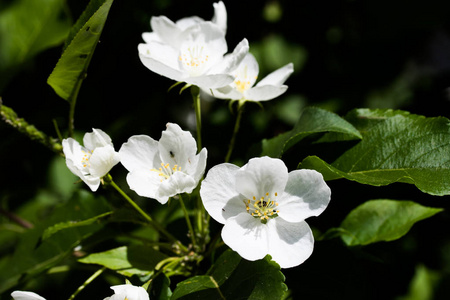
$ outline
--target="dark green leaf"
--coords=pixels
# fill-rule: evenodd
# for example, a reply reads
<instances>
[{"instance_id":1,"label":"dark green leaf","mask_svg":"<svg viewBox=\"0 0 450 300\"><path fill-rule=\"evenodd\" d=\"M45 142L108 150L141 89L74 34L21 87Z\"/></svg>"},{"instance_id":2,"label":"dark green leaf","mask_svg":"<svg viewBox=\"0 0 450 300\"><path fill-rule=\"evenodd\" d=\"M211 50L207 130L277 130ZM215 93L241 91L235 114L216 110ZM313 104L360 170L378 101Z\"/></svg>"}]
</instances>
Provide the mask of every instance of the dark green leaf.
<instances>
[{"instance_id":1,"label":"dark green leaf","mask_svg":"<svg viewBox=\"0 0 450 300\"><path fill-rule=\"evenodd\" d=\"M72 97L76 94L86 74L87 69L99 40L113 0L106 0L100 1L96 0L92 0L85 11L75 25L70 34L63 53L61 57L53 71L50 75L47 81L49 85L53 88L58 95L64 99L70 101Z\"/></svg>"},{"instance_id":2,"label":"dark green leaf","mask_svg":"<svg viewBox=\"0 0 450 300\"><path fill-rule=\"evenodd\" d=\"M154 250L153 248L144 246L133 245L131 246L125 246L98 253L94 253L80 259L79 262L89 264L98 264L106 267L109 269L114 270L125 276L140 275L147 275L152 273L157 263L166 258L167 256L158 251Z\"/></svg>"},{"instance_id":3,"label":"dark green leaf","mask_svg":"<svg viewBox=\"0 0 450 300\"><path fill-rule=\"evenodd\" d=\"M71 21L67 14L64 0L16 0L0 12L0 90L18 67L25 62L40 52L63 42L67 35L71 25Z\"/></svg>"},{"instance_id":4,"label":"dark green leaf","mask_svg":"<svg viewBox=\"0 0 450 300\"><path fill-rule=\"evenodd\" d=\"M280 267L274 262L270 260L270 255L264 259L252 262L243 259L234 251L229 250L224 252L206 275L192 277L178 284L172 296L171 300L181 299L185 300L190 299L218 299L241 300L247 299L270 300L281 299L287 288L284 282L284 276L280 271Z\"/></svg>"},{"instance_id":5,"label":"dark green leaf","mask_svg":"<svg viewBox=\"0 0 450 300\"><path fill-rule=\"evenodd\" d=\"M350 137L353 139L361 139L361 134L352 125L334 113L321 109L313 107L309 107L304 110L300 118L292 130L284 133L276 137L269 140L263 140L262 145L262 155L265 155L273 157L280 157L283 153L306 137L313 134L331 132L340 133Z\"/></svg>"},{"instance_id":6,"label":"dark green leaf","mask_svg":"<svg viewBox=\"0 0 450 300\"><path fill-rule=\"evenodd\" d=\"M443 210L439 208L432 208L423 206L411 201L399 201L382 199L368 201L351 211L342 223L340 227L341 237L347 246L364 245L382 241L390 241L395 240L405 235L416 222L430 217Z\"/></svg>"},{"instance_id":7,"label":"dark green leaf","mask_svg":"<svg viewBox=\"0 0 450 300\"><path fill-rule=\"evenodd\" d=\"M346 152L330 165L316 157L308 157L298 166L302 168L319 170L324 176L325 180L344 178L366 184L378 186L399 182L414 184L422 191L434 195L450 195L450 124L448 119L443 117L431 118L415 115L411 115L405 112L388 110L356 110L350 114L348 119L363 133L363 140Z\"/></svg>"},{"instance_id":8,"label":"dark green leaf","mask_svg":"<svg viewBox=\"0 0 450 300\"><path fill-rule=\"evenodd\" d=\"M168 300L171 298L172 292L170 288L170 279L162 272L156 276L156 277L151 280L150 293L150 299L155 300Z\"/></svg>"}]
</instances>

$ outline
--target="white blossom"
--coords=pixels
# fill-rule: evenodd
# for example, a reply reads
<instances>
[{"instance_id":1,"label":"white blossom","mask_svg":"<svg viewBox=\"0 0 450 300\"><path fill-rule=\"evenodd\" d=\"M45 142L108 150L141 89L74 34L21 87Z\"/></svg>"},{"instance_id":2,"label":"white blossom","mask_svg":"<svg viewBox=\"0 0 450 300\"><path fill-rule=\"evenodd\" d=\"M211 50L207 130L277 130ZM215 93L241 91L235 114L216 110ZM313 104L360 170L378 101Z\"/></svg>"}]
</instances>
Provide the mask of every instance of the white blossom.
<instances>
[{"instance_id":1,"label":"white blossom","mask_svg":"<svg viewBox=\"0 0 450 300\"><path fill-rule=\"evenodd\" d=\"M310 228L304 220L311 216L317 216L323 212L330 200L331 192L320 173L313 170L297 170L289 172L282 160L266 157L252 159L241 168L229 163L220 164L210 169L202 184L200 192L203 203L208 213L218 222L224 224L222 231L222 239L230 248L237 252L244 258L252 261L264 258L268 253L283 268L293 267L302 263L312 254L314 239Z\"/></svg>"},{"instance_id":2,"label":"white blossom","mask_svg":"<svg viewBox=\"0 0 450 300\"><path fill-rule=\"evenodd\" d=\"M134 286L130 284L122 284L124 285L119 285L113 286L110 288L114 290L114 295L110 297L105 298L104 300L150 300L149 295L145 289L141 287Z\"/></svg>"},{"instance_id":3,"label":"white blossom","mask_svg":"<svg viewBox=\"0 0 450 300\"><path fill-rule=\"evenodd\" d=\"M119 161L119 155L114 149L111 139L106 133L99 129L93 129L93 133L85 133L83 140L84 146L81 146L77 141L72 138L64 139L62 142L63 150L66 160L66 164L70 171L84 181L89 186L92 191L96 191L100 184L101 178L107 174Z\"/></svg>"},{"instance_id":4,"label":"white blossom","mask_svg":"<svg viewBox=\"0 0 450 300\"><path fill-rule=\"evenodd\" d=\"M14 300L44 300L46 299L37 294L33 292L25 291L15 291L11 293L11 297L12 296Z\"/></svg>"},{"instance_id":5,"label":"white blossom","mask_svg":"<svg viewBox=\"0 0 450 300\"><path fill-rule=\"evenodd\" d=\"M207 152L206 147L202 149L199 154L196 154L197 150L196 143L190 132L184 131L176 124L168 123L166 130L162 132L161 140L157 141L146 135L141 135L133 136L123 145L119 151L121 162L129 172L127 176L127 181L131 189L135 191L138 195L155 199L163 204L167 202L169 198L180 193L191 193L198 184L204 173L206 165Z\"/></svg>"}]
</instances>

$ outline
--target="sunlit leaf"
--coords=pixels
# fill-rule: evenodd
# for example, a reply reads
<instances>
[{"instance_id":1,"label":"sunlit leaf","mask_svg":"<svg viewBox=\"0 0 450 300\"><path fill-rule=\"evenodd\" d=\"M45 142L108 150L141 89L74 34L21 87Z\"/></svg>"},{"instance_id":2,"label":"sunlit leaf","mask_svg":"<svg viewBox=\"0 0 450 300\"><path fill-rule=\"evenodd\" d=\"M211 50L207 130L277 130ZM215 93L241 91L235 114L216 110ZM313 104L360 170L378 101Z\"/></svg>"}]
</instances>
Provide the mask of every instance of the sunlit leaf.
<instances>
[{"instance_id":1,"label":"sunlit leaf","mask_svg":"<svg viewBox=\"0 0 450 300\"><path fill-rule=\"evenodd\" d=\"M334 113L318 108L310 107L304 110L298 121L292 130L284 133L274 138L267 140L263 140L262 145L263 150L261 154L273 157L280 157L283 153L306 137L313 134L330 132L341 133L349 136L353 139L361 139L361 134L352 125Z\"/></svg>"},{"instance_id":2,"label":"sunlit leaf","mask_svg":"<svg viewBox=\"0 0 450 300\"><path fill-rule=\"evenodd\" d=\"M400 201L382 199L368 201L360 205L349 213L340 226L341 237L347 246L365 245L382 241L390 241L395 240L405 235L416 222L430 217L443 210L439 208L426 207L411 201Z\"/></svg>"},{"instance_id":3,"label":"sunlit leaf","mask_svg":"<svg viewBox=\"0 0 450 300\"><path fill-rule=\"evenodd\" d=\"M347 151L334 162L329 164L316 157L308 157L301 162L299 168L319 170L324 176L325 180L344 178L366 184L380 186L398 182L414 184L422 191L434 195L450 195L450 124L448 119L443 117L429 118L416 115L411 115L405 112L388 110L356 110L349 115L348 120L363 133L363 140Z\"/></svg>"},{"instance_id":4,"label":"sunlit leaf","mask_svg":"<svg viewBox=\"0 0 450 300\"><path fill-rule=\"evenodd\" d=\"M229 250L223 253L206 275L192 277L178 284L172 296L171 300L182 299L229 299L238 300L251 299L266 300L281 299L287 288L284 282L284 275L280 272L280 268L275 262L271 261L269 255L264 259L252 262L243 259L235 252Z\"/></svg>"},{"instance_id":5,"label":"sunlit leaf","mask_svg":"<svg viewBox=\"0 0 450 300\"><path fill-rule=\"evenodd\" d=\"M85 11L75 25L69 37L63 53L55 68L48 78L47 82L61 98L69 101L77 92L86 74L87 70L95 49L98 43L110 9L113 0L92 0Z\"/></svg>"},{"instance_id":6,"label":"sunlit leaf","mask_svg":"<svg viewBox=\"0 0 450 300\"><path fill-rule=\"evenodd\" d=\"M80 259L79 262L89 264L98 264L104 266L109 269L114 270L125 276L140 275L147 275L152 273L157 263L166 258L167 256L158 251L157 251L150 247L133 245L134 246L125 246L98 253L94 253Z\"/></svg>"},{"instance_id":7,"label":"sunlit leaf","mask_svg":"<svg viewBox=\"0 0 450 300\"><path fill-rule=\"evenodd\" d=\"M71 21L67 14L64 0L14 0L7 7L0 11L0 91L22 63L30 59L40 52L63 42L67 35L71 25Z\"/></svg>"}]
</instances>

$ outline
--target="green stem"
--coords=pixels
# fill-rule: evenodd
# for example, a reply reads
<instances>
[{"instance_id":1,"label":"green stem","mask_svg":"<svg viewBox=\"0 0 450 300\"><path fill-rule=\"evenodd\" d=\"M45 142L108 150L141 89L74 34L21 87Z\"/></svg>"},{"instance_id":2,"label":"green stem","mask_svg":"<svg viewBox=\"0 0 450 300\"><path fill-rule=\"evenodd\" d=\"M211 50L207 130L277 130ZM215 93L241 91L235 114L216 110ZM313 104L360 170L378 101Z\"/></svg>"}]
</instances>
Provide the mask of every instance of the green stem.
<instances>
[{"instance_id":1,"label":"green stem","mask_svg":"<svg viewBox=\"0 0 450 300\"><path fill-rule=\"evenodd\" d=\"M225 158L225 162L229 162L231 155L234 149L235 142L237 134L239 130L243 111L245 109L243 109L245 102L239 102L238 105L237 111L237 115L236 119L233 133L229 146L228 151Z\"/></svg>"},{"instance_id":2,"label":"green stem","mask_svg":"<svg viewBox=\"0 0 450 300\"><path fill-rule=\"evenodd\" d=\"M71 300L75 298L82 290L102 273L106 268L107 267L104 267L98 270L92 275L72 294L68 300Z\"/></svg>"},{"instance_id":3,"label":"green stem","mask_svg":"<svg viewBox=\"0 0 450 300\"><path fill-rule=\"evenodd\" d=\"M198 151L201 151L202 147L201 130L201 106L200 95L200 91L199 87L195 86L191 86L191 94L192 94L195 111L196 116L197 136L197 147Z\"/></svg>"},{"instance_id":4,"label":"green stem","mask_svg":"<svg viewBox=\"0 0 450 300\"><path fill-rule=\"evenodd\" d=\"M184 204L181 194L179 194L179 201L185 216L186 222L189 229L192 243L195 248L196 245L196 239L195 232L192 226L189 216L189 214Z\"/></svg>"},{"instance_id":5,"label":"green stem","mask_svg":"<svg viewBox=\"0 0 450 300\"><path fill-rule=\"evenodd\" d=\"M156 222L146 213L120 188L113 180L111 176L108 173L107 178L110 185L118 191L121 195L139 214L154 228L161 233L170 241L178 244L182 249L186 251L187 250L185 246L180 243L175 237L163 228L160 224Z\"/></svg>"},{"instance_id":6,"label":"green stem","mask_svg":"<svg viewBox=\"0 0 450 300\"><path fill-rule=\"evenodd\" d=\"M74 126L74 122L75 108L78 95L84 78L79 80L78 80L73 92L69 98L68 100L70 104L69 116L68 129L68 133L69 137L73 137Z\"/></svg>"}]
</instances>

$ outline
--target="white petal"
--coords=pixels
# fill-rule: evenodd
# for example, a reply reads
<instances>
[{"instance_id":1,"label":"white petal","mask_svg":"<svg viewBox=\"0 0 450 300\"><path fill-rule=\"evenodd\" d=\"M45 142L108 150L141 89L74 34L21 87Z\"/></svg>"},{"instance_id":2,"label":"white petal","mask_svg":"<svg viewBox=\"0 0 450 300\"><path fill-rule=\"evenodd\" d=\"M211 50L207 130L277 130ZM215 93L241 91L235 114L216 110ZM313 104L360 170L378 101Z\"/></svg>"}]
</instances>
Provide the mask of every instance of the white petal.
<instances>
[{"instance_id":1,"label":"white petal","mask_svg":"<svg viewBox=\"0 0 450 300\"><path fill-rule=\"evenodd\" d=\"M184 76L183 81L189 84L195 85L203 88L207 90L212 89L223 87L233 82L234 78L233 76L226 74L217 74L215 75L207 75L195 77L185 77Z\"/></svg>"},{"instance_id":2,"label":"white petal","mask_svg":"<svg viewBox=\"0 0 450 300\"><path fill-rule=\"evenodd\" d=\"M221 0L217 3L213 3L214 9L214 15L211 21L216 24L225 32L227 31L227 12L224 4Z\"/></svg>"},{"instance_id":3,"label":"white petal","mask_svg":"<svg viewBox=\"0 0 450 300\"><path fill-rule=\"evenodd\" d=\"M120 159L118 153L114 151L114 149L111 145L107 145L107 146L95 148L89 160L90 165L89 170L91 175L95 177L102 177L106 175L111 169L113 167L118 163Z\"/></svg>"},{"instance_id":4,"label":"white petal","mask_svg":"<svg viewBox=\"0 0 450 300\"><path fill-rule=\"evenodd\" d=\"M239 100L243 98L243 94L238 91L229 85L223 87L212 90L203 88L204 92L205 92L215 97L215 98L224 99Z\"/></svg>"},{"instance_id":5,"label":"white petal","mask_svg":"<svg viewBox=\"0 0 450 300\"><path fill-rule=\"evenodd\" d=\"M176 22L177 27L183 31L192 26L204 21L205 20L197 16L193 16L191 17L186 17L181 19L177 21Z\"/></svg>"},{"instance_id":6,"label":"white petal","mask_svg":"<svg viewBox=\"0 0 450 300\"><path fill-rule=\"evenodd\" d=\"M271 194L276 193L280 194L285 188L288 178L288 172L284 162L279 159L276 159L268 157L252 158L251 160L236 173L236 190L240 193L248 198L248 199L264 197L267 193Z\"/></svg>"},{"instance_id":7,"label":"white petal","mask_svg":"<svg viewBox=\"0 0 450 300\"><path fill-rule=\"evenodd\" d=\"M270 85L258 86L258 85L246 91L245 90L245 94L244 98L247 100L254 101L265 101L273 99L281 95L286 91L288 87L285 85L278 86Z\"/></svg>"},{"instance_id":8,"label":"white petal","mask_svg":"<svg viewBox=\"0 0 450 300\"><path fill-rule=\"evenodd\" d=\"M128 284L123 284L125 285L120 285L112 286L111 289L113 289L115 294L114 296L110 297L110 300L122 300L126 298L126 299L133 300L149 300L149 296L146 290L142 287L135 286Z\"/></svg>"},{"instance_id":9,"label":"white petal","mask_svg":"<svg viewBox=\"0 0 450 300\"><path fill-rule=\"evenodd\" d=\"M183 74L178 68L178 61L177 56L173 49L166 45L159 45L155 42L156 43L144 44L138 44L139 57L144 66L154 72L158 74L169 78L176 81L183 81Z\"/></svg>"},{"instance_id":10,"label":"white petal","mask_svg":"<svg viewBox=\"0 0 450 300\"><path fill-rule=\"evenodd\" d=\"M188 161L190 158L195 156L197 149L196 142L192 135L189 131L183 131L178 124L171 123L166 124L167 129L161 133L162 135L159 141L158 147L162 163L169 163L171 168L175 165L181 166L183 171L187 167Z\"/></svg>"},{"instance_id":11,"label":"white petal","mask_svg":"<svg viewBox=\"0 0 450 300\"><path fill-rule=\"evenodd\" d=\"M164 204L169 199L157 199L156 193L161 183L162 178L158 174L158 172L152 171L146 169L140 168L142 169L135 169L129 172L126 178L128 184L131 190L133 190L140 196L155 199Z\"/></svg>"},{"instance_id":12,"label":"white petal","mask_svg":"<svg viewBox=\"0 0 450 300\"><path fill-rule=\"evenodd\" d=\"M268 254L272 255L272 259L278 263L281 268L288 268L297 266L305 261L312 254L314 246L314 239L310 228L306 222L292 223L287 222L279 217L268 221L267 224L270 228L269 233L269 249Z\"/></svg>"},{"instance_id":13,"label":"white petal","mask_svg":"<svg viewBox=\"0 0 450 300\"><path fill-rule=\"evenodd\" d=\"M317 216L321 214L329 204L331 194L331 190L326 184L321 174L317 171L303 169L305 170L296 170L289 173L289 178L284 193L281 194L278 200L279 206L279 216L289 222L299 222L311 216Z\"/></svg>"},{"instance_id":14,"label":"white petal","mask_svg":"<svg viewBox=\"0 0 450 300\"><path fill-rule=\"evenodd\" d=\"M159 155L158 142L152 139L151 137L143 135L137 135L129 138L127 142L123 144L119 151L120 159L121 162L128 171L131 171L136 169L145 168L148 170L160 167L161 161Z\"/></svg>"},{"instance_id":15,"label":"white petal","mask_svg":"<svg viewBox=\"0 0 450 300\"><path fill-rule=\"evenodd\" d=\"M150 22L153 32L156 33L160 40L174 48L177 48L181 45L179 43L180 37L183 31L174 23L171 20L164 16L159 16L157 17L152 17Z\"/></svg>"},{"instance_id":16,"label":"white petal","mask_svg":"<svg viewBox=\"0 0 450 300\"><path fill-rule=\"evenodd\" d=\"M262 224L258 218L254 218L245 212L238 215L227 220L221 234L223 240L232 250L236 251L239 255L245 259L252 261L264 258L267 253L268 255L269 245L269 239L270 235L268 231L269 229L267 224Z\"/></svg>"},{"instance_id":17,"label":"white petal","mask_svg":"<svg viewBox=\"0 0 450 300\"><path fill-rule=\"evenodd\" d=\"M278 86L283 84L287 79L293 72L293 65L294 64L290 63L283 67L271 73L261 80L257 85L257 86L270 85Z\"/></svg>"},{"instance_id":18,"label":"white petal","mask_svg":"<svg viewBox=\"0 0 450 300\"><path fill-rule=\"evenodd\" d=\"M33 292L25 291L15 291L11 293L11 297L12 296L14 300L44 300L46 299L37 294Z\"/></svg>"},{"instance_id":19,"label":"white petal","mask_svg":"<svg viewBox=\"0 0 450 300\"><path fill-rule=\"evenodd\" d=\"M107 145L111 145L112 147L112 143L111 139L106 133L99 129L93 129L93 133L86 133L84 136L83 141L84 147L85 147L90 150L93 150L98 147L102 147Z\"/></svg>"},{"instance_id":20,"label":"white petal","mask_svg":"<svg viewBox=\"0 0 450 300\"><path fill-rule=\"evenodd\" d=\"M157 42L161 43L162 41L158 35L154 32L144 32L142 35L142 37L146 44L147 43Z\"/></svg>"},{"instance_id":21,"label":"white petal","mask_svg":"<svg viewBox=\"0 0 450 300\"><path fill-rule=\"evenodd\" d=\"M232 164L224 163L215 166L209 170L206 177L202 182L200 190L200 195L206 210L217 222L224 224L229 217L235 216L245 210L245 206L242 202L238 193L235 188L235 175L240 168ZM239 206L239 201L241 201L241 206ZM228 204L229 203L229 207L225 208Z\"/></svg>"},{"instance_id":22,"label":"white petal","mask_svg":"<svg viewBox=\"0 0 450 300\"><path fill-rule=\"evenodd\" d=\"M237 69L239 65L245 57L249 50L249 45L247 39L244 38L235 48L232 53L224 56L222 61L209 71L210 74L228 74L232 72Z\"/></svg>"},{"instance_id":23,"label":"white petal","mask_svg":"<svg viewBox=\"0 0 450 300\"><path fill-rule=\"evenodd\" d=\"M208 149L204 148L200 151L201 152L193 157L189 158L188 163L185 167L184 172L185 173L193 177L196 182L198 183L203 176L206 168L207 152L207 150Z\"/></svg>"},{"instance_id":24,"label":"white petal","mask_svg":"<svg viewBox=\"0 0 450 300\"><path fill-rule=\"evenodd\" d=\"M163 204L167 201L168 198L182 193L192 193L193 189L197 186L198 182L195 182L194 178L182 172L176 172L166 180L164 180L159 186L156 195L156 200Z\"/></svg>"}]
</instances>

